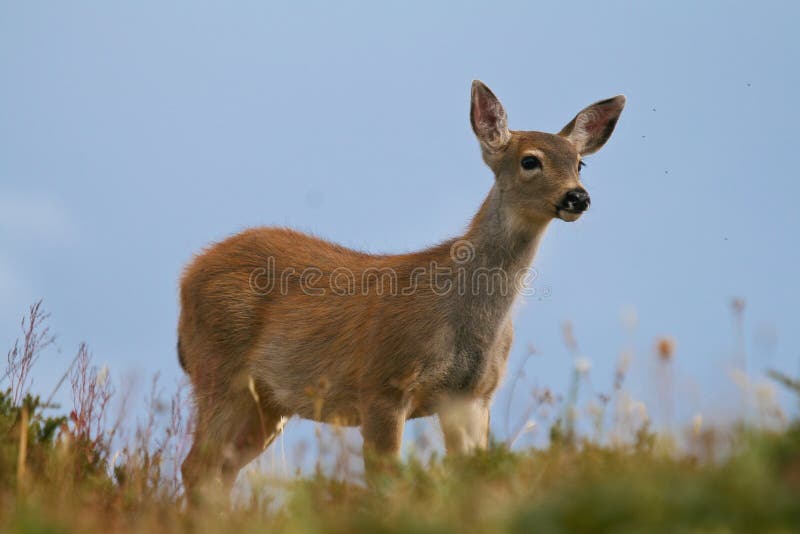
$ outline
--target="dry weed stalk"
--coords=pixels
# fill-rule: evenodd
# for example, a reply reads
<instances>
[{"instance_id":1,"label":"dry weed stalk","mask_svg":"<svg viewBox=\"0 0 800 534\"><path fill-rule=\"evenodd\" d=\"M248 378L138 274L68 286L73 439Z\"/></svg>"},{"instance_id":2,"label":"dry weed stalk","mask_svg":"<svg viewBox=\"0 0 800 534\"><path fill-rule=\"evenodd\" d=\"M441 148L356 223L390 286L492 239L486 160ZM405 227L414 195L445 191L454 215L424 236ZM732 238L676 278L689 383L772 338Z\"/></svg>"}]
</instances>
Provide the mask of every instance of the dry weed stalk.
<instances>
[{"instance_id":1,"label":"dry weed stalk","mask_svg":"<svg viewBox=\"0 0 800 534\"><path fill-rule=\"evenodd\" d=\"M7 367L4 375L0 382L8 378L10 383L11 397L14 404L18 405L28 392L33 381L30 375L31 369L45 349L54 343L55 339L46 323L50 316L42 307L42 299L29 307L28 314L21 319L22 341L18 338L7 355Z\"/></svg>"},{"instance_id":2,"label":"dry weed stalk","mask_svg":"<svg viewBox=\"0 0 800 534\"><path fill-rule=\"evenodd\" d=\"M92 365L92 358L86 344L81 344L79 348L75 363L69 378L72 387L73 407L70 417L73 427L72 431L78 442L83 442L86 446L86 453L93 454L99 450L103 455L108 455L108 448L114 436L106 431L106 417L108 408L115 391L108 375L108 369L104 367L100 369Z\"/></svg>"}]
</instances>

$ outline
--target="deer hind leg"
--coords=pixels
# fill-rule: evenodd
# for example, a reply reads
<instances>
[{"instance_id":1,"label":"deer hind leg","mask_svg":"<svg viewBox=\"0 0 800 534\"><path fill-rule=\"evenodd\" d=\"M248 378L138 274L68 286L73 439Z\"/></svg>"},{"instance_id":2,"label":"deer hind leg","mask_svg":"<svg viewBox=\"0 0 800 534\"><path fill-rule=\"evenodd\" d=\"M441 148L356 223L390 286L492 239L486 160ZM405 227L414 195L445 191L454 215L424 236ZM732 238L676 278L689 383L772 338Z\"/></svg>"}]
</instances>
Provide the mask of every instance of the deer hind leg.
<instances>
[{"instance_id":1,"label":"deer hind leg","mask_svg":"<svg viewBox=\"0 0 800 534\"><path fill-rule=\"evenodd\" d=\"M438 415L444 438L446 450L449 454L467 454L479 449L484 449L488 446L489 428L489 405L485 399L450 399L442 404L438 411Z\"/></svg>"},{"instance_id":2,"label":"deer hind leg","mask_svg":"<svg viewBox=\"0 0 800 534\"><path fill-rule=\"evenodd\" d=\"M282 431L287 419L276 410L272 408L266 408L253 403L253 407L249 413L246 422L239 431L224 452L221 470L223 484L227 491L232 487L240 470L256 458L271 445Z\"/></svg>"},{"instance_id":3,"label":"deer hind leg","mask_svg":"<svg viewBox=\"0 0 800 534\"><path fill-rule=\"evenodd\" d=\"M239 392L232 398L222 398L215 402L205 402L198 406L198 414L192 447L182 466L183 483L189 499L196 499L204 493L212 493L211 497L227 496L240 469L255 458L272 442L282 429L285 419L278 410L257 403L249 392Z\"/></svg>"},{"instance_id":4,"label":"deer hind leg","mask_svg":"<svg viewBox=\"0 0 800 534\"><path fill-rule=\"evenodd\" d=\"M207 498L212 492L221 494L222 468L224 458L225 442L234 432L235 423L233 419L236 415L235 411L222 409L218 405L213 411L204 409L198 405L198 410L192 446L181 467L183 482L186 494L190 501L197 501L200 497Z\"/></svg>"}]
</instances>

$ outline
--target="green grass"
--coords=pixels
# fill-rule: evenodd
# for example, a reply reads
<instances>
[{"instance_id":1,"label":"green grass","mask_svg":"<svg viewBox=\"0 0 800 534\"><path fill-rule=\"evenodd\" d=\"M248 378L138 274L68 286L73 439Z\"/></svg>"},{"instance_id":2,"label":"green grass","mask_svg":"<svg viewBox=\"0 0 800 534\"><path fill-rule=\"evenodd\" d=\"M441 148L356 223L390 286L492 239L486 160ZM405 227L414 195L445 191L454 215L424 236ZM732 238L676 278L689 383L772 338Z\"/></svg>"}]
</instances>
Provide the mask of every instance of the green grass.
<instances>
[{"instance_id":1,"label":"green grass","mask_svg":"<svg viewBox=\"0 0 800 534\"><path fill-rule=\"evenodd\" d=\"M703 462L689 455L658 454L652 447L601 447L589 443L513 453L500 446L472 457L406 464L397 474L379 480L370 488L321 476L293 480L287 490L287 501L278 508L256 498L231 510L221 501L186 513L178 497L157 490L156 484L116 480L84 464L82 458L49 450L47 460L29 472L23 487L4 469L1 530L9 532L88 532L113 530L134 532L175 530L207 532L237 531L318 532L563 532L588 531L663 532L690 531L794 532L800 525L800 425L795 424L781 432L738 432L734 451L724 461ZM4 461L15 463L13 455L4 454ZM52 448L46 439L40 447Z\"/></svg>"},{"instance_id":2,"label":"green grass","mask_svg":"<svg viewBox=\"0 0 800 534\"><path fill-rule=\"evenodd\" d=\"M281 480L251 477L242 481L250 490L232 506L225 495L209 496L204 505L190 511L185 507L176 467L185 451L186 420L182 418L180 395L167 405L152 401L150 414L126 437L121 424L108 420L107 408L115 393L101 370L92 366L89 352L82 348L66 375L76 404L64 415L27 391L30 369L50 337L42 334L42 313L32 308L22 341L9 355L8 389L0 393L0 532L290 532L595 532L795 532L800 530L800 422L761 423L724 430L692 428L679 446L672 438L651 433L646 420L625 434L627 439L591 439L577 432L569 404L553 411L570 416L552 425L548 447L512 451L498 442L487 451L465 458L443 458L435 454L423 462L412 457L393 474L382 476L367 487L357 474L334 478L323 474ZM786 387L797 390L797 381L782 375L774 375ZM156 430L156 414L166 413L166 427ZM330 448L346 446L323 432ZM119 452L111 453L114 443L123 444ZM281 488L279 501L268 497Z\"/></svg>"}]
</instances>

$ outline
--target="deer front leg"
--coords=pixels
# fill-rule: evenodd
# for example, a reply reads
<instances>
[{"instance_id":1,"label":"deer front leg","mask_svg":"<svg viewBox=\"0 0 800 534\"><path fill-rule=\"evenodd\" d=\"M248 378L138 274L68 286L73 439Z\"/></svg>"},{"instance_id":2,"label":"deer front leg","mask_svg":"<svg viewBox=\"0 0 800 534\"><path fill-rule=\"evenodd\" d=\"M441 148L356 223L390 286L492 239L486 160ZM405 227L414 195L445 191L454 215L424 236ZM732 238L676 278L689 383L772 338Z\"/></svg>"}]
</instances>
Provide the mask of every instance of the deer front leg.
<instances>
[{"instance_id":1,"label":"deer front leg","mask_svg":"<svg viewBox=\"0 0 800 534\"><path fill-rule=\"evenodd\" d=\"M406 410L401 401L384 397L373 397L362 402L361 419L361 430L363 438L363 451L366 471L368 476L389 470L397 464L399 460L402 441L403 429L406 418Z\"/></svg>"},{"instance_id":2,"label":"deer front leg","mask_svg":"<svg viewBox=\"0 0 800 534\"><path fill-rule=\"evenodd\" d=\"M489 421L489 402L483 398L473 399L451 399L443 403L438 412L439 421L443 432L446 450L448 454L467 454L479 449L485 449L488 445Z\"/></svg>"}]
</instances>

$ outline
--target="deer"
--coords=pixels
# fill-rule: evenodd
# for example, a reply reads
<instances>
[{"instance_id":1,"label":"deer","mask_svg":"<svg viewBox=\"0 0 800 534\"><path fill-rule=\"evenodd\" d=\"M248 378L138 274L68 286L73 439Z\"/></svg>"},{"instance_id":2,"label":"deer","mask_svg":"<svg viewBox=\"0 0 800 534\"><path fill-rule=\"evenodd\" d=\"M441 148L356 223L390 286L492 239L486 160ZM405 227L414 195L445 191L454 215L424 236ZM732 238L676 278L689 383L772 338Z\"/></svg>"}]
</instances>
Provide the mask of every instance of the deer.
<instances>
[{"instance_id":1,"label":"deer","mask_svg":"<svg viewBox=\"0 0 800 534\"><path fill-rule=\"evenodd\" d=\"M187 494L213 482L230 491L239 471L272 444L290 416L361 428L366 473L380 472L399 458L405 421L414 418L437 415L447 454L463 455L488 447L491 400L503 377L513 339L512 306L524 289L524 279L545 232L552 220L575 221L590 207L590 196L580 180L583 158L599 150L611 136L626 101L622 94L583 108L558 134L509 130L506 111L492 91L477 79L471 86L470 121L484 161L495 177L491 189L463 235L415 253L377 255L360 252L284 227L251 228L208 247L190 261L181 276L178 357L191 382L196 415L192 446L180 469Z\"/></svg>"}]
</instances>

